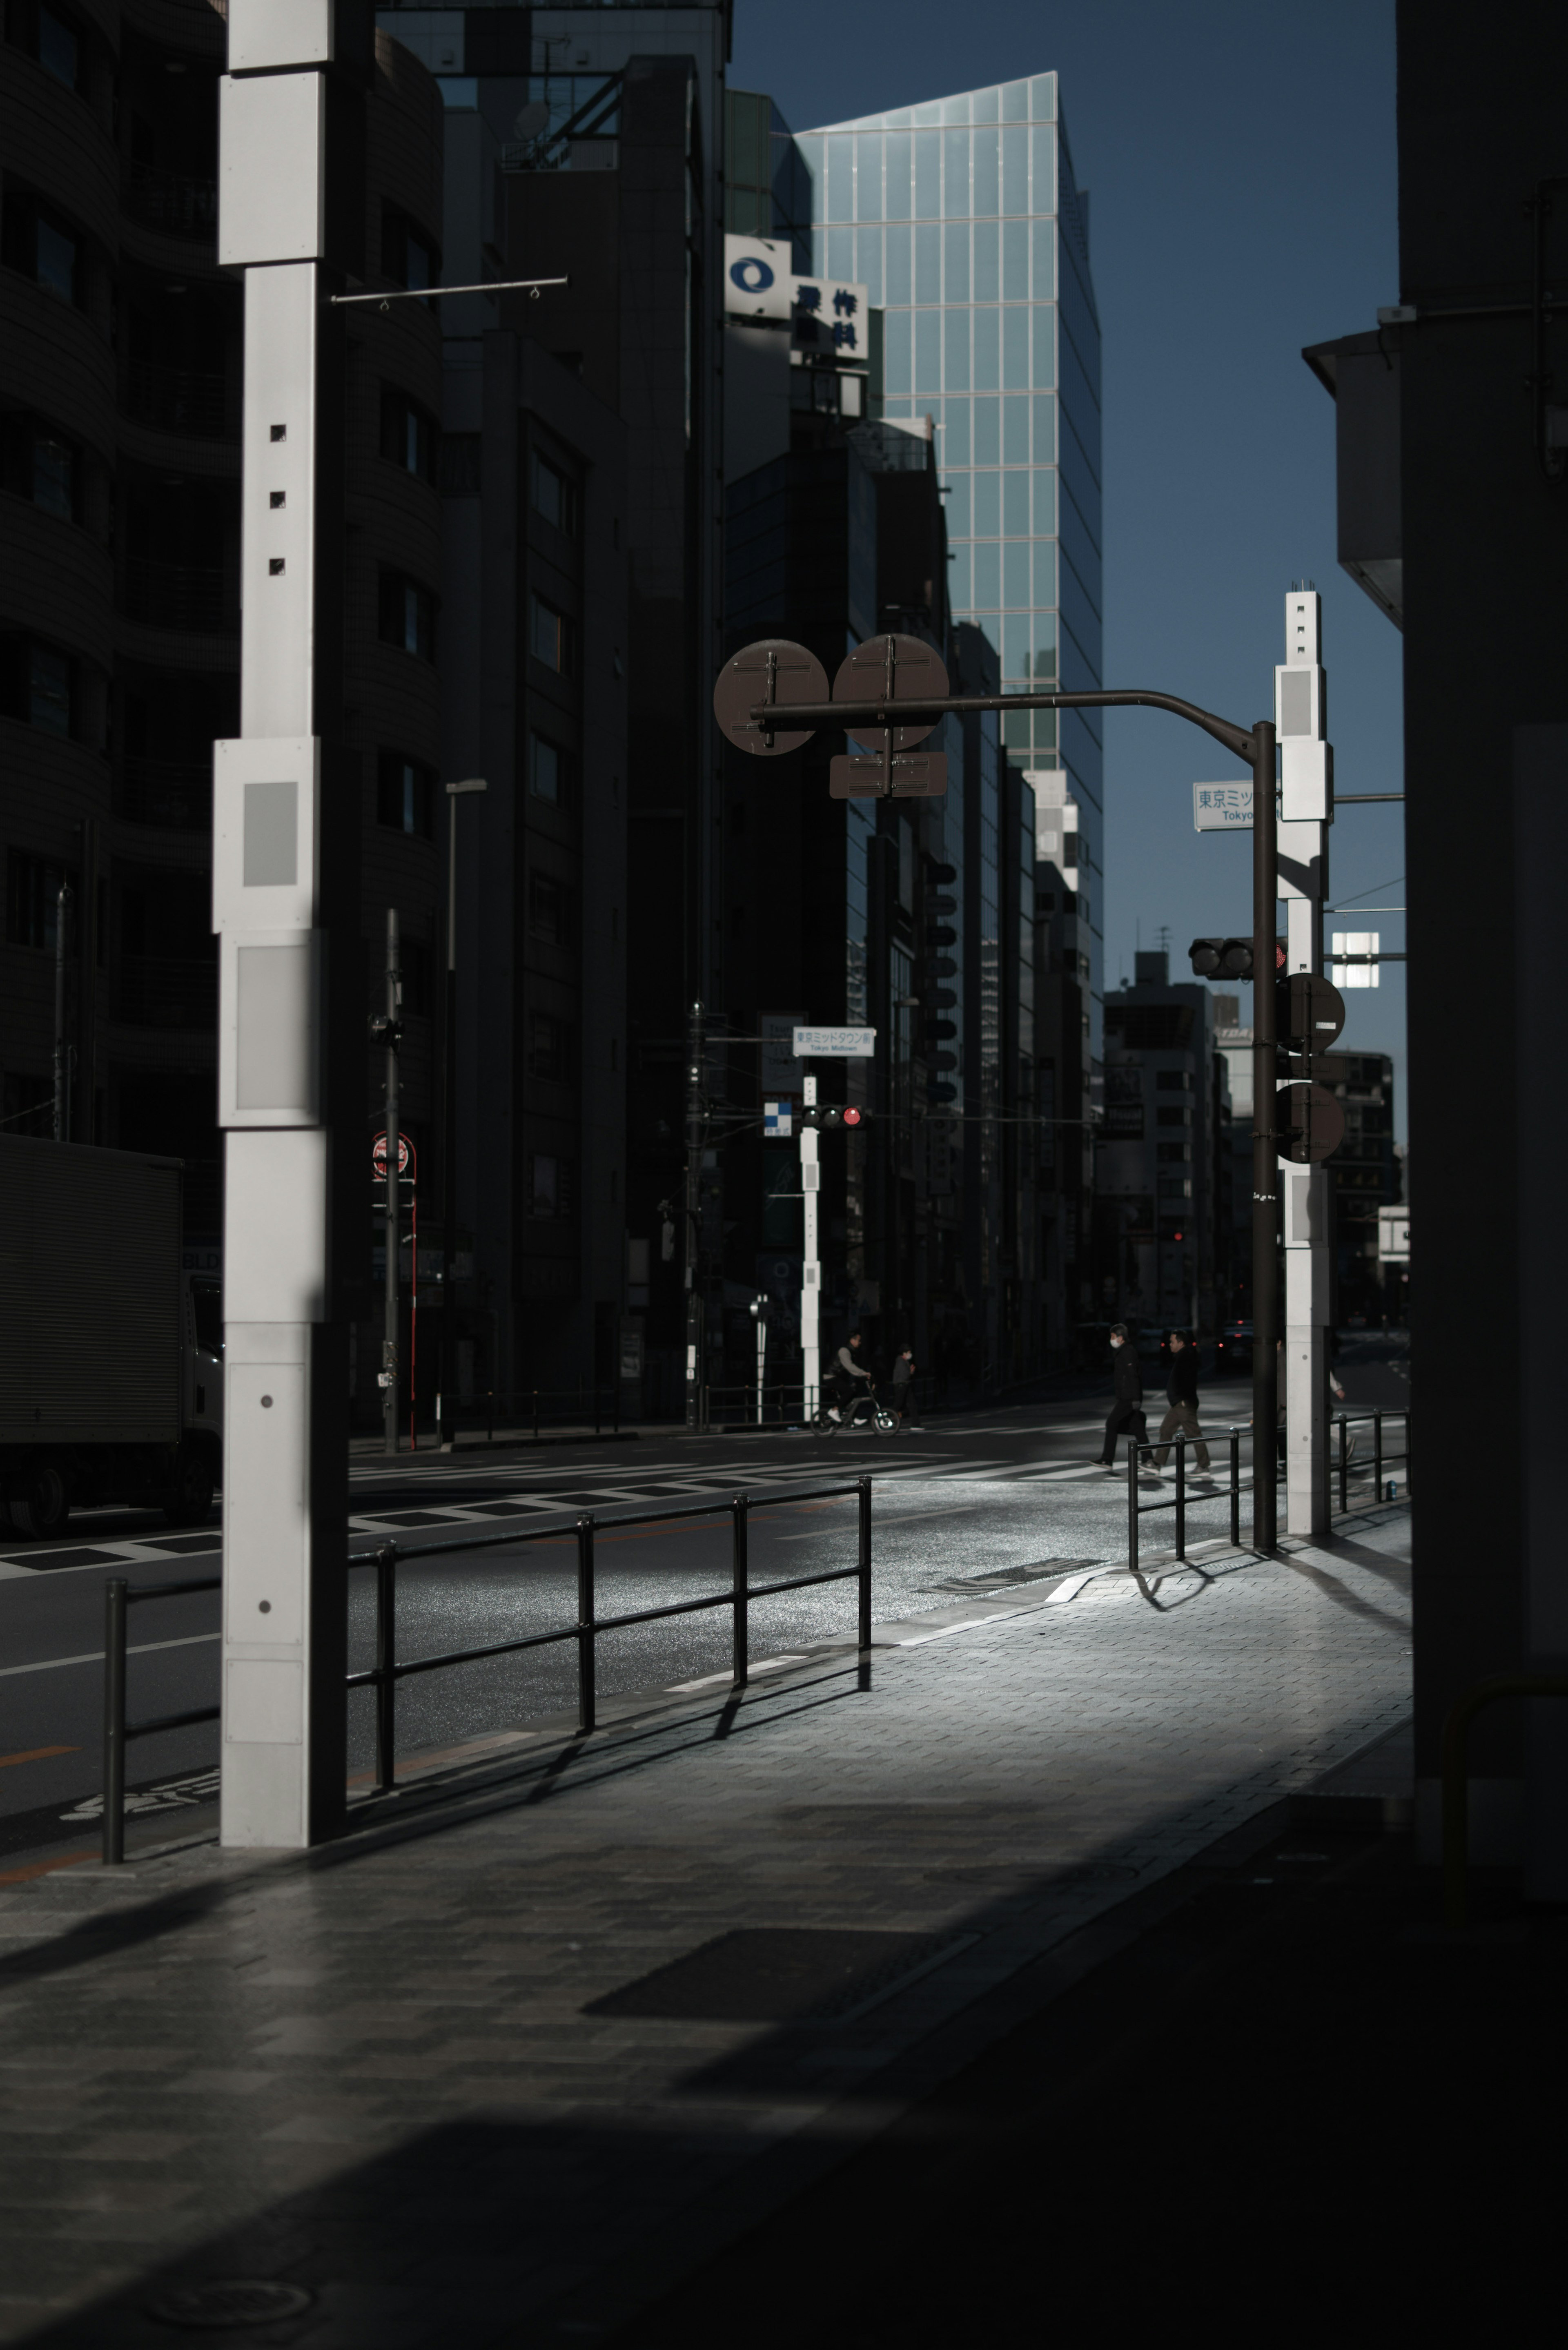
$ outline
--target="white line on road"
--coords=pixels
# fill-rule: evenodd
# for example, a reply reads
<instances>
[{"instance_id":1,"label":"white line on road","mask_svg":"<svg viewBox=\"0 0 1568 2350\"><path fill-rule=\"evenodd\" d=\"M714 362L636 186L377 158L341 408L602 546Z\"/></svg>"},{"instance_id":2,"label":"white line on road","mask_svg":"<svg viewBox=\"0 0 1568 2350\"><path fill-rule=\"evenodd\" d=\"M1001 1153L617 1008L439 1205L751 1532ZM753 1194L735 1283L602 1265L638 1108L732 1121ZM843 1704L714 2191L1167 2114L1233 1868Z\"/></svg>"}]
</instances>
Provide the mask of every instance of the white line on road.
<instances>
[{"instance_id":1,"label":"white line on road","mask_svg":"<svg viewBox=\"0 0 1568 2350\"><path fill-rule=\"evenodd\" d=\"M0 1677L9 1677L105 1661L103 1650L0 1669ZM214 1642L221 1638L221 1633L214 1633L131 1646L126 1650L129 1656Z\"/></svg>"}]
</instances>

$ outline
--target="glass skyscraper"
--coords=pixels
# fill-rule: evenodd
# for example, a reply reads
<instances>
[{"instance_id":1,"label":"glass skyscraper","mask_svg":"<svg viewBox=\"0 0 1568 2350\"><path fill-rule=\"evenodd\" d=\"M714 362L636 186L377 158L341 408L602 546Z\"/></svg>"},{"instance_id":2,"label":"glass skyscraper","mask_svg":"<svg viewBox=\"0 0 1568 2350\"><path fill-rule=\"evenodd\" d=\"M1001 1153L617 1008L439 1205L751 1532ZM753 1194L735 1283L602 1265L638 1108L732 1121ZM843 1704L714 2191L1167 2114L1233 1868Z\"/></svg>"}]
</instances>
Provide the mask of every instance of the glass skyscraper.
<instances>
[{"instance_id":1,"label":"glass skyscraper","mask_svg":"<svg viewBox=\"0 0 1568 2350\"><path fill-rule=\"evenodd\" d=\"M893 421L933 419L948 521L951 616L979 625L997 650L1004 691L1102 683L1099 329L1089 268L1086 198L1076 190L1054 74L1046 74L795 134L813 182L813 268L867 286L870 306L881 314L880 368L872 344L872 390L880 373L880 414ZM1006 719L1003 750L1024 771L1064 769L1041 798L1068 795L1078 807L1076 892L1095 949L1094 991L1098 993L1098 908L1102 837L1102 736L1098 712L1044 712Z\"/></svg>"}]
</instances>

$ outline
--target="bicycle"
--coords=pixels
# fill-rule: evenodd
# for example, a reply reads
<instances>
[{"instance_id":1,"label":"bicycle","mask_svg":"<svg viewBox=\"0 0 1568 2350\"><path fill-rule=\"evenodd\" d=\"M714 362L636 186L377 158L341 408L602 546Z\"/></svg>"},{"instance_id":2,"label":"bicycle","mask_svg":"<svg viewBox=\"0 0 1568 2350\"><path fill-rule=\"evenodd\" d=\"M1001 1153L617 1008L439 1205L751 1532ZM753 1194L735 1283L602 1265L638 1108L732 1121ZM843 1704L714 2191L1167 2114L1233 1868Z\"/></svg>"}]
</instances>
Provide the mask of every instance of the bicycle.
<instances>
[{"instance_id":1,"label":"bicycle","mask_svg":"<svg viewBox=\"0 0 1568 2350\"><path fill-rule=\"evenodd\" d=\"M832 1435L839 1434L857 1426L873 1427L879 1435L895 1431L898 1424L898 1415L891 1407L880 1401L874 1388L868 1388L863 1392L857 1393L844 1409L835 1410L825 1405L819 1406L812 1424L816 1432Z\"/></svg>"}]
</instances>

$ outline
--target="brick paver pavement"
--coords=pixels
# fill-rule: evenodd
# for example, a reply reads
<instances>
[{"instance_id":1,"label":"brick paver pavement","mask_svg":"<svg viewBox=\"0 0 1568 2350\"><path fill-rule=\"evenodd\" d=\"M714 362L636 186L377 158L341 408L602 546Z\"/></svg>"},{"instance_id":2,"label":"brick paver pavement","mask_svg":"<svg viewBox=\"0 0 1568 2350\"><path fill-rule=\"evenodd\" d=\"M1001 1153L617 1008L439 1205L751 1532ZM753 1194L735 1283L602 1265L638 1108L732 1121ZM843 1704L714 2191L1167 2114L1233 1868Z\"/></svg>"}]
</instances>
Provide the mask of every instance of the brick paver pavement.
<instances>
[{"instance_id":1,"label":"brick paver pavement","mask_svg":"<svg viewBox=\"0 0 1568 2350\"><path fill-rule=\"evenodd\" d=\"M547 1735L438 1807L388 1814L321 1854L267 1860L198 1846L111 1872L67 1870L0 1894L0 2339L130 2345L176 2339L148 2310L172 2281L287 2278L313 2297L304 2317L253 2339L308 2342L318 2350L591 2338L921 2093L940 2029L989 2013L985 2002L1122 1898L1386 1734L1409 1710L1407 1523L1392 1510L1345 1543L1264 1564L1232 1557L1148 1586L1112 1571L1058 1602L1036 1586L1010 1611L954 1629L955 1611L882 1629L868 1664L840 1651L753 1689L620 1722L590 1741ZM784 2026L589 2014L588 2004L731 1929L783 1925L910 1931L951 1954L849 2022Z\"/></svg>"}]
</instances>

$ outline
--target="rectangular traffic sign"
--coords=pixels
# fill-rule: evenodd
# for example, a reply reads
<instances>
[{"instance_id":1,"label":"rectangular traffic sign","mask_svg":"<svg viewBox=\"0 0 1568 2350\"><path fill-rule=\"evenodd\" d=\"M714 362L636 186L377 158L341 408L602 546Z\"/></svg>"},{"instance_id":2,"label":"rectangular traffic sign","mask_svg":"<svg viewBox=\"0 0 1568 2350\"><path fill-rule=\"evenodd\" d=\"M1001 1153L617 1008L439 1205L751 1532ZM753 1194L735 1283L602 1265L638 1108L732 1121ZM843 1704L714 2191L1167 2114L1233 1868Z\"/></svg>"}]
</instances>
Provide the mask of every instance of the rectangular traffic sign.
<instances>
[{"instance_id":1,"label":"rectangular traffic sign","mask_svg":"<svg viewBox=\"0 0 1568 2350\"><path fill-rule=\"evenodd\" d=\"M1251 829L1253 786L1250 782L1194 784L1194 828L1199 832Z\"/></svg>"},{"instance_id":2,"label":"rectangular traffic sign","mask_svg":"<svg viewBox=\"0 0 1568 2350\"><path fill-rule=\"evenodd\" d=\"M797 1025L792 1034L795 1058L845 1057L849 1058L868 1058L874 1056L877 1030L873 1027L826 1026L814 1027Z\"/></svg>"}]
</instances>

